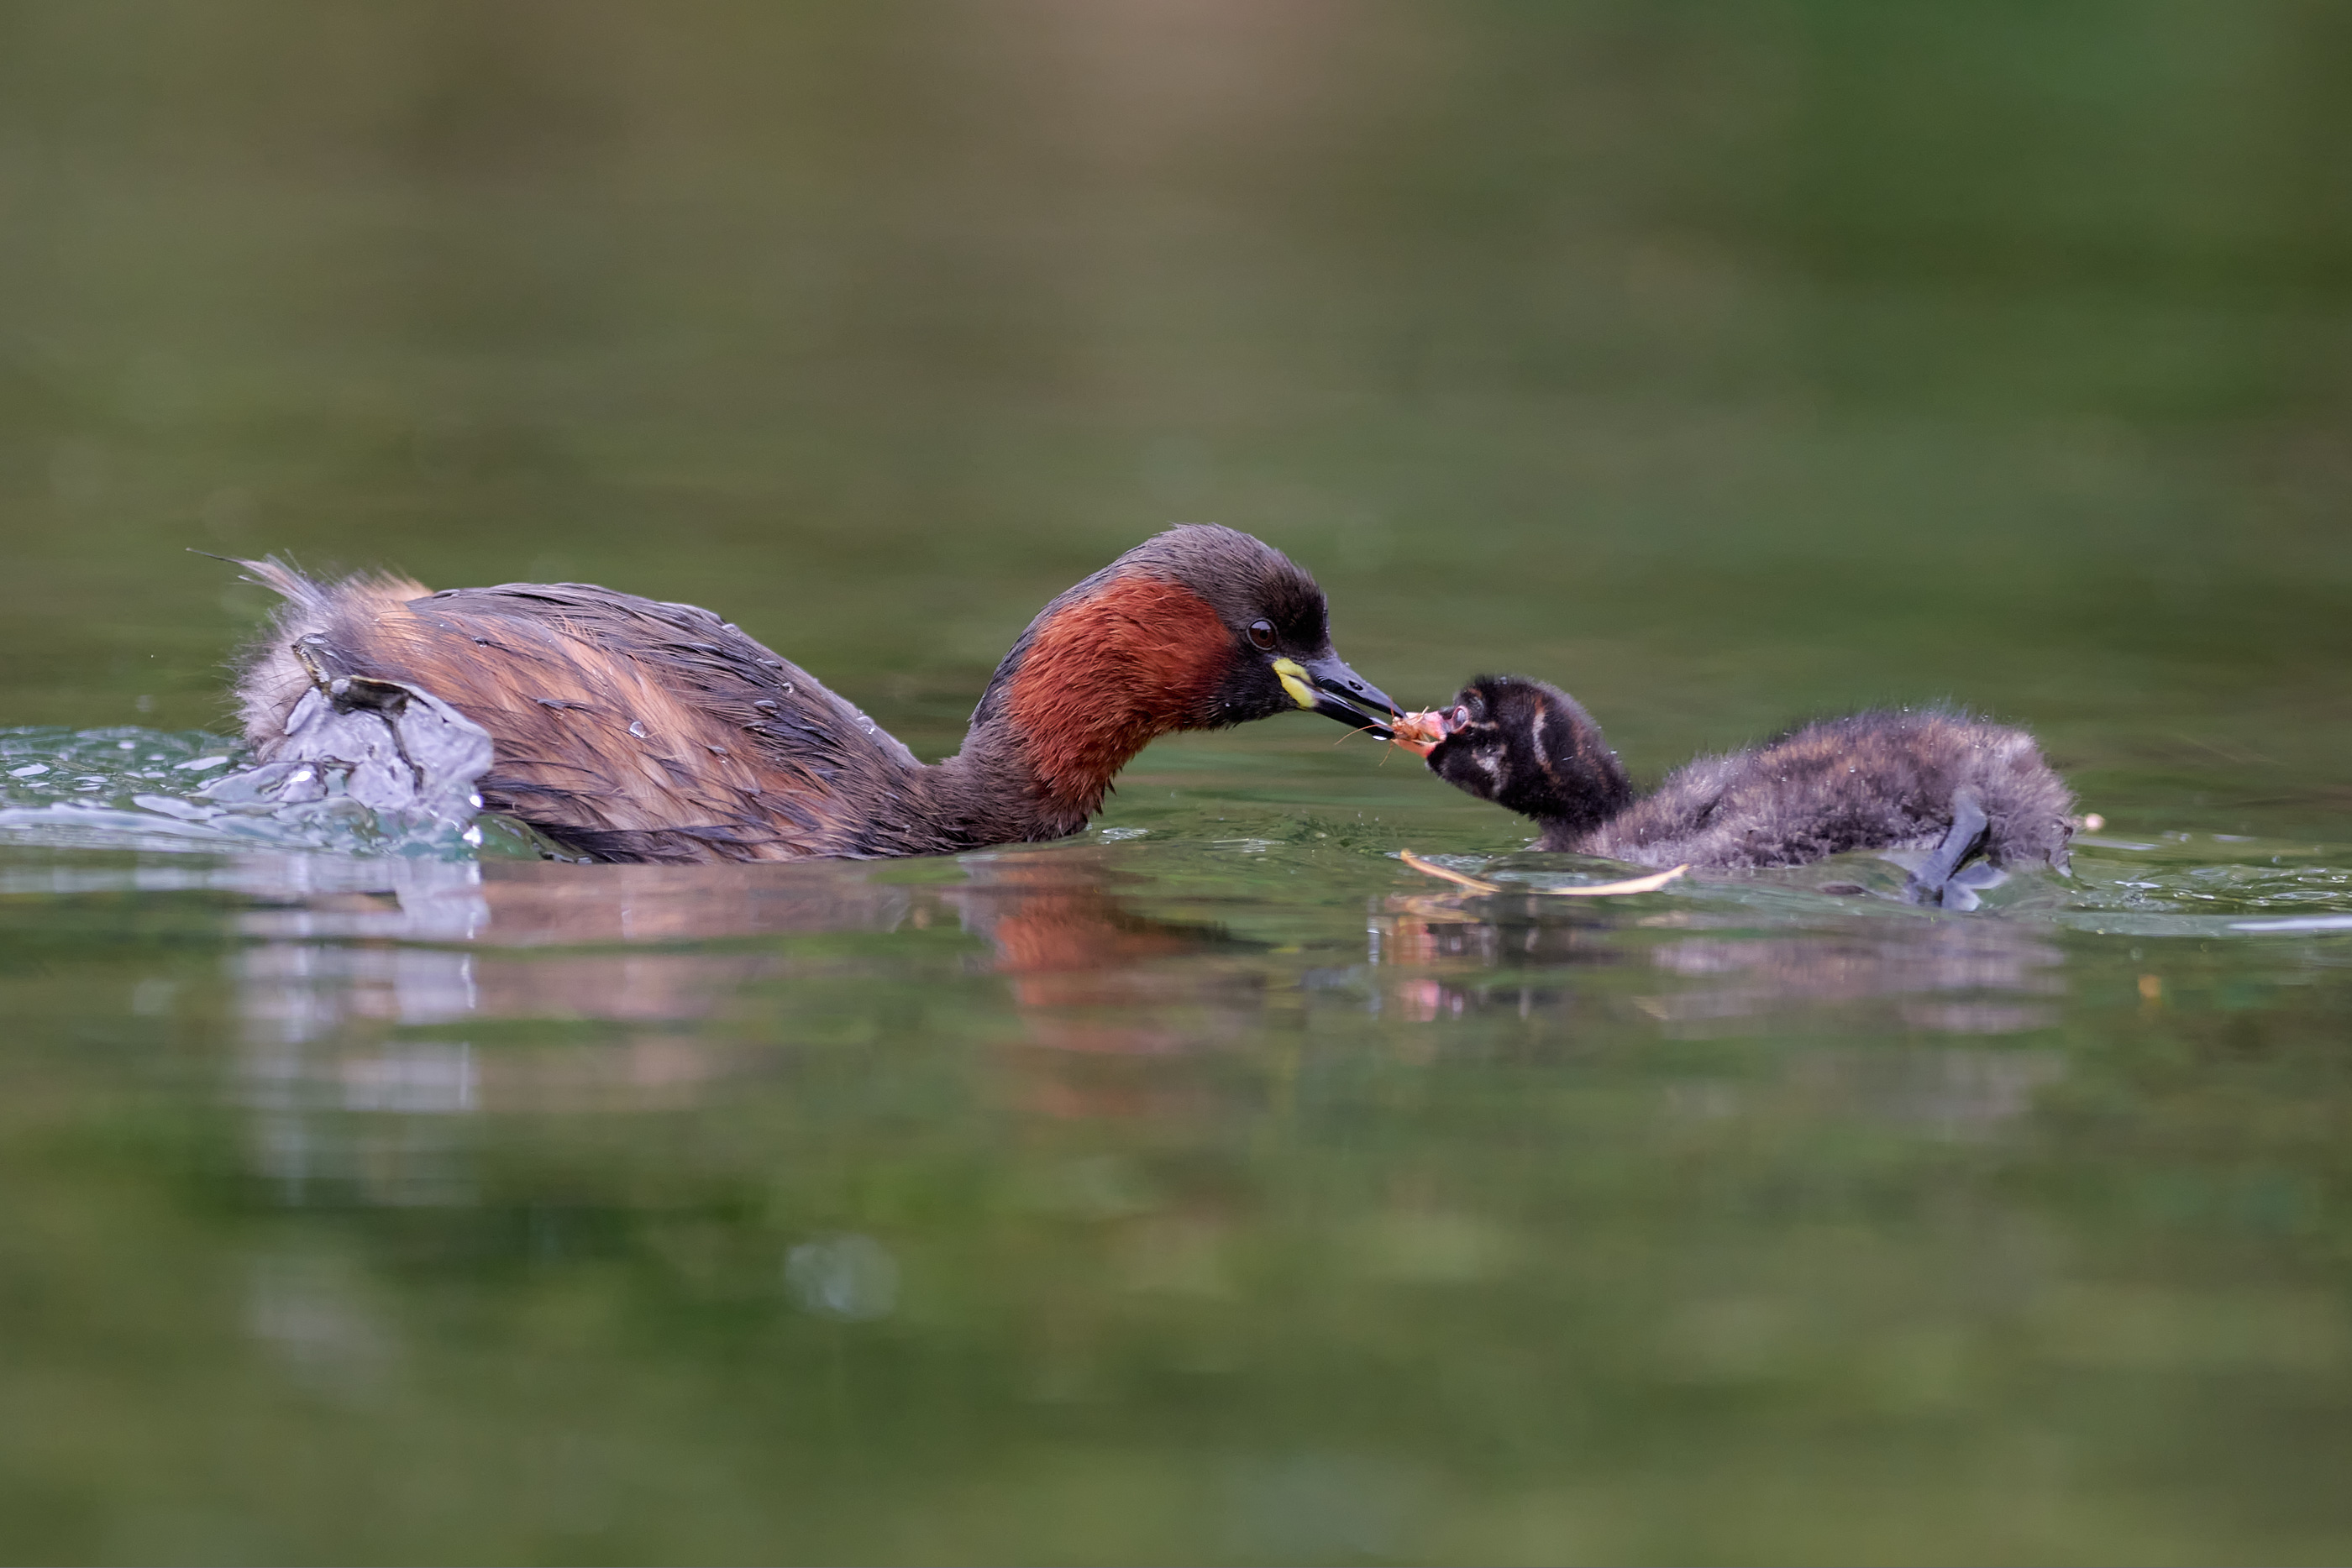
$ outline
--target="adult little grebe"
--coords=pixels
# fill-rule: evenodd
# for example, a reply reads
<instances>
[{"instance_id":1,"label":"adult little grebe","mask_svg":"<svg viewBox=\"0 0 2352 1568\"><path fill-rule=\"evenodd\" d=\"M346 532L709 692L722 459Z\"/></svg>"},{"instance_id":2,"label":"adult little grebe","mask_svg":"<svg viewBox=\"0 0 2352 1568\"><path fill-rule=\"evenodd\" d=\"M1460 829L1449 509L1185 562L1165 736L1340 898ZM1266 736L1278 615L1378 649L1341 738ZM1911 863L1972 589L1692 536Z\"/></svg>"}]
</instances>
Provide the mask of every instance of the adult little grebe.
<instances>
[{"instance_id":1,"label":"adult little grebe","mask_svg":"<svg viewBox=\"0 0 2352 1568\"><path fill-rule=\"evenodd\" d=\"M375 706L404 687L428 695L488 732L495 758L478 785L484 808L517 818L591 859L643 862L898 857L1055 838L1080 830L1121 767L1154 737L1309 708L1386 737L1393 705L1332 653L1324 596L1310 577L1279 552L1234 529L1192 524L1162 532L1050 602L1004 656L974 711L962 750L928 767L848 702L710 612L574 583L429 591L412 580L375 576L318 583L273 560L239 563L289 601L243 670L238 690L246 735L264 764L294 752L288 722L307 692Z\"/></svg>"},{"instance_id":2,"label":"adult little grebe","mask_svg":"<svg viewBox=\"0 0 2352 1568\"><path fill-rule=\"evenodd\" d=\"M1475 680L1444 710L1399 717L1393 737L1455 786L1537 820L1543 831L1538 848L1590 854L1651 866L1788 867L1856 850L1932 850L1909 881L1916 900L1972 907L1975 896L1953 874L1979 856L1997 868L2038 862L2066 872L2072 795L2025 732L1939 711L1865 713L1814 723L1746 752L1695 759L1669 776L1654 794L1638 798L1591 717L1564 691L1528 677L1496 676Z\"/></svg>"}]
</instances>

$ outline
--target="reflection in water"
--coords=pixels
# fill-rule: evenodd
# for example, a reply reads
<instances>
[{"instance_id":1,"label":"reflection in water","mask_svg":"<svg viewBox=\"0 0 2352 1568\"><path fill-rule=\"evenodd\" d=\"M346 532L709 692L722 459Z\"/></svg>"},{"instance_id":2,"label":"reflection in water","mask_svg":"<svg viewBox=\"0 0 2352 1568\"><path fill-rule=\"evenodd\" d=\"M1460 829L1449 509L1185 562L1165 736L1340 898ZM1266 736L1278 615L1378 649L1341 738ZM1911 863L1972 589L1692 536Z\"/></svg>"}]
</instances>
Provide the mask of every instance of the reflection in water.
<instances>
[{"instance_id":1,"label":"reflection in water","mask_svg":"<svg viewBox=\"0 0 2352 1568\"><path fill-rule=\"evenodd\" d=\"M1651 949L1650 963L1675 975L1714 982L1696 991L1642 998L1643 1010L1686 1031L1732 1019L1832 1003L1890 998L1906 1026L1934 1033L2010 1034L2051 1026L2056 1016L2051 1008L1978 999L1976 993L2048 996L2063 991L2063 982L2052 972L2063 960L2053 942L2028 928L1992 922L1969 924L1927 919L1885 923L1886 929L1801 936L1687 937Z\"/></svg>"},{"instance_id":2,"label":"reflection in water","mask_svg":"<svg viewBox=\"0 0 2352 1568\"><path fill-rule=\"evenodd\" d=\"M294 1253L264 1255L254 1261L246 1301L246 1329L299 1384L345 1400L363 1399L379 1390L396 1359L398 1345L393 1330L367 1301L364 1282L356 1270L339 1259Z\"/></svg>"},{"instance_id":3,"label":"reflection in water","mask_svg":"<svg viewBox=\"0 0 2352 1568\"><path fill-rule=\"evenodd\" d=\"M1420 977L1392 988L1406 1017L1423 1021L1506 1007L1524 1016L1572 1005L1579 969L1640 965L1683 984L1670 989L1642 988L1626 995L1631 1006L1679 1038L1750 1031L1775 1014L1800 1014L1817 1022L1823 1005L1870 1004L1910 1030L1936 1033L2006 1035L2051 1026L2056 1015L2047 1005L2014 999L2062 994L2063 953L2046 930L2011 921L1869 913L1832 925L1795 932L1728 917L1682 914L1625 917L1540 903L1515 909L1497 900L1396 894L1381 902L1370 925L1371 962L1421 970ZM1670 931L1710 928L1706 936L1664 936Z\"/></svg>"},{"instance_id":4,"label":"reflection in water","mask_svg":"<svg viewBox=\"0 0 2352 1568\"><path fill-rule=\"evenodd\" d=\"M1017 1103L1049 1116L1151 1115L1176 1109L1181 1099L1130 1084L1093 1083L1065 1058L1179 1055L1237 1035L1262 1009L1263 977L1214 960L1220 932L1149 918L1124 909L1098 857L1066 852L970 856L956 884L895 885L871 866L611 867L399 861L377 863L373 878L318 887L300 861L248 862L237 885L268 902L238 919L249 945L233 960L244 1040L241 1097L255 1112L255 1163L292 1203L320 1191L387 1204L462 1204L474 1198L450 1122L478 1113L678 1110L703 1102L717 1083L767 1070L791 1046L751 1030L704 1027L743 1010L755 988L772 983L905 977L906 952L888 960L772 939L936 931L954 946L954 972L973 968L970 937L985 941L979 969L1002 974L1022 1032L1003 1052ZM507 1038L482 1049L471 1035L539 1022L618 1025L614 1036L538 1046Z\"/></svg>"},{"instance_id":5,"label":"reflection in water","mask_svg":"<svg viewBox=\"0 0 2352 1568\"><path fill-rule=\"evenodd\" d=\"M1895 1030L1913 1035L2011 1035L2055 1026L2063 954L2048 932L2013 921L1865 913L1820 929L1757 931L1751 923L1687 915L1635 916L1630 925L1612 923L1607 913L1542 904L1498 915L1499 901L1400 895L1383 901L1370 925L1372 959L1421 971L1387 988L1402 1018L1425 1024L1500 1011L1525 1019L1564 1018L1616 1002L1673 1040L1780 1032ZM2031 1110L2033 1092L2063 1076L2063 1058L2053 1052L1885 1044L1850 1050L1811 1043L1790 1059L1785 1081L1765 1092L1775 1109L1854 1115L1951 1137L1975 1136ZM1725 1118L1759 1109L1757 1090L1701 1082L1671 1088L1670 1110L1685 1116ZM1579 984L1579 972L1612 971L1612 984ZM1703 935L1666 935L1711 923L1720 926Z\"/></svg>"},{"instance_id":6,"label":"reflection in water","mask_svg":"<svg viewBox=\"0 0 2352 1568\"><path fill-rule=\"evenodd\" d=\"M1066 847L970 856L953 864L960 880L917 881L869 865L587 868L520 862L384 862L325 879L307 857L242 862L236 884L261 902L238 918L248 945L233 959L243 1038L240 1098L252 1111L253 1161L285 1200L437 1206L475 1201L467 1119L490 1114L679 1110L703 1103L725 1082L778 1071L820 1025L801 1010L832 981L866 988L864 1007L894 986L984 983L977 1030L1003 1099L1031 1116L1183 1120L1216 1110L1214 1088L1187 1061L1257 1039L1274 1009L1343 1009L1399 1030L1398 1059L1427 1063L1449 1049L1427 1026L1496 1019L1569 1048L1613 1030L1694 1039L1775 1030L1895 1028L1908 1035L2008 1035L2047 1027L2063 956L2048 929L2013 921L1870 912L1802 929L1721 911L1393 894L1376 902L1365 968L1309 970L1294 991L1257 943L1140 911L1108 852ZM1835 1050L1809 1046L1784 1092L1873 1117L1956 1133L2022 1113L2055 1059L1943 1049ZM1675 1109L1703 1115L1740 1108L1685 1085ZM532 1038L531 1025L569 1025L557 1044Z\"/></svg>"},{"instance_id":7,"label":"reflection in water","mask_svg":"<svg viewBox=\"0 0 2352 1568\"><path fill-rule=\"evenodd\" d=\"M853 1322L887 1317L896 1307L900 1275L896 1260L879 1242L865 1235L851 1234L824 1238L792 1248L785 1260L785 1277L793 1294L804 1309L817 1315Z\"/></svg>"}]
</instances>

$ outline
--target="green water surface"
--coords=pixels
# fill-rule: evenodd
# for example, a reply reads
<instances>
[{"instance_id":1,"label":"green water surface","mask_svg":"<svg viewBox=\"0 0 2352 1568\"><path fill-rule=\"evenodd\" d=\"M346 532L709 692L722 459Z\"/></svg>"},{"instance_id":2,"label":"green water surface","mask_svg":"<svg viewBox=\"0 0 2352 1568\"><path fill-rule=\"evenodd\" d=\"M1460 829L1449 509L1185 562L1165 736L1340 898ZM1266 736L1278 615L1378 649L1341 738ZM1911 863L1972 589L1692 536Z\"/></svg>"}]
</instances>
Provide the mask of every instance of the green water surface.
<instances>
[{"instance_id":1,"label":"green water surface","mask_svg":"<svg viewBox=\"0 0 2352 1568\"><path fill-rule=\"evenodd\" d=\"M5 1561L2342 1561L2352 1536L2352 28L2325 5L1045 4L1014 7L29 4L0 8L0 1549ZM223 666L268 606L204 550L406 570L434 586L572 578L710 606L818 673L930 758L946 753L1001 651L1051 594L1171 520L1243 527L1293 552L1329 591L1339 652L1401 700L1433 702L1477 669L1524 669L1577 692L1639 775L1841 708L1942 699L2030 726L2106 827L2078 845L2074 878L2019 877L1965 916L1816 889L1901 882L1880 862L1691 882L1619 902L1533 892L1610 867L1526 853L1521 823L1308 716L1155 744L1081 838L942 861L716 869L562 865L492 823L483 843L388 846L173 809L232 757ZM1407 869L1408 848L1528 889L1477 896Z\"/></svg>"}]
</instances>

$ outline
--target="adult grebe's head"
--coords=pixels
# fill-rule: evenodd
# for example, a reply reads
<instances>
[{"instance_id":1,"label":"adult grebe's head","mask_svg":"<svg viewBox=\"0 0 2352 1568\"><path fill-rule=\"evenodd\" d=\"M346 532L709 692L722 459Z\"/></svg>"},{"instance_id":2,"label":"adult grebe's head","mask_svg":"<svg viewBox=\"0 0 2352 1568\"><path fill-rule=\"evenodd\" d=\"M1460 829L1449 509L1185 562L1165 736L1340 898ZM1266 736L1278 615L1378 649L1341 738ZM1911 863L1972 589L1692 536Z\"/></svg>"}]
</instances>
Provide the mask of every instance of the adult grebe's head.
<instances>
[{"instance_id":1,"label":"adult grebe's head","mask_svg":"<svg viewBox=\"0 0 2352 1568\"><path fill-rule=\"evenodd\" d=\"M1219 728L1298 709L1320 713L1385 738L1394 705L1338 657L1331 647L1325 597L1311 577L1280 552L1247 535L1222 527L1188 524L1154 537L1046 605L1003 660L974 715L974 725L1004 722L1024 739L1041 780L1055 797L1090 813L1113 773L1150 738L1177 730Z\"/></svg>"},{"instance_id":2,"label":"adult grebe's head","mask_svg":"<svg viewBox=\"0 0 2352 1568\"><path fill-rule=\"evenodd\" d=\"M1248 535L1214 525L1187 525L1170 529L1129 552L1106 575L1133 583L1157 582L1191 593L1214 613L1223 639L1202 631L1198 643L1203 656L1214 646L1225 654L1222 677L1199 715L1205 725L1223 727L1302 707L1387 737L1386 722L1397 710L1386 695L1353 672L1331 649L1326 598L1312 578L1282 553Z\"/></svg>"}]
</instances>

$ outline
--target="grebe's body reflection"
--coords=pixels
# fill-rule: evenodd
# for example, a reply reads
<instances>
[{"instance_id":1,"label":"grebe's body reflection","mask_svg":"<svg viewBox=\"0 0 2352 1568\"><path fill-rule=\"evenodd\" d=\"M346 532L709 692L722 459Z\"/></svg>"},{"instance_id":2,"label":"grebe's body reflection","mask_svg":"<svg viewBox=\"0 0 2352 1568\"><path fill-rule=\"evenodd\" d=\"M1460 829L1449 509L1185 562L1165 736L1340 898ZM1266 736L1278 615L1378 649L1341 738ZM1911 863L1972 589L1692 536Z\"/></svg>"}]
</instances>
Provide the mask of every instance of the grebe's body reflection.
<instances>
[{"instance_id":1,"label":"grebe's body reflection","mask_svg":"<svg viewBox=\"0 0 2352 1568\"><path fill-rule=\"evenodd\" d=\"M1758 1060L1786 1062L1774 1096L1952 1134L1979 1130L2029 1111L2032 1092L2062 1074L2055 1053L1958 1044L1944 1037L2013 1037L2055 1025L2064 953L2048 933L2020 922L1862 915L1792 930L1722 913L1627 913L1528 897L1474 898L1410 894L1383 899L1370 923L1373 961L1403 970L1382 992L1402 1018L1431 1029L1501 1015L1519 1021L1540 1051L1651 1038L1686 1040L1801 1035L1794 1050ZM1676 1111L1720 1113L1747 1107L1757 1090L1682 1083L1667 1098ZM1412 1055L1431 1061L1440 1048L1426 1042Z\"/></svg>"},{"instance_id":2,"label":"grebe's body reflection","mask_svg":"<svg viewBox=\"0 0 2352 1568\"><path fill-rule=\"evenodd\" d=\"M1374 965L1421 970L1420 995L1442 998L1441 1011L1454 1017L1505 1002L1525 1014L1530 994L1556 994L1584 970L1615 971L1608 986L1591 988L1679 1032L1713 1032L1708 1026L1800 1011L1817 1019L1823 1005L1861 1004L1864 1017L1944 1033L2010 1033L2048 1026L2052 1013L2037 1000L2062 992L2063 953L2048 932L2028 924L1995 919L1960 921L1877 914L1819 920L1804 927L1743 917L1734 911L1577 905L1530 895L1397 894L1381 901L1370 924L1370 953Z\"/></svg>"},{"instance_id":3,"label":"grebe's body reflection","mask_svg":"<svg viewBox=\"0 0 2352 1568\"><path fill-rule=\"evenodd\" d=\"M290 1194L324 1183L377 1202L463 1202L470 1188L455 1125L483 1115L685 1110L834 1051L903 1051L908 1040L961 1050L983 1102L1052 1119L1252 1117L1279 1096L1276 1062L1334 1009L1349 1013L1354 1052L1428 1064L1454 1050L1575 1052L1624 1039L1770 1033L1784 1017L1818 1028L1946 1037L2013 1035L2045 1024L2063 956L2047 933L2020 921L1854 917L1795 928L1686 901L1590 907L1543 900L1392 894L1376 898L1363 964L1301 962L1267 943L1147 911L1115 849L1061 845L888 868L859 863L687 867L394 862L320 879L315 861L255 861L238 872L247 946L233 961L244 1040L239 1098L255 1112L257 1164ZM2020 1109L2024 1100L1996 1084L1985 1103ZM1882 1050L1866 1070L1878 1083L1892 1059ZM1822 1056L1807 1071L1847 1072Z\"/></svg>"},{"instance_id":4,"label":"grebe's body reflection","mask_svg":"<svg viewBox=\"0 0 2352 1568\"><path fill-rule=\"evenodd\" d=\"M1018 1104L1056 1115L1148 1115L1193 1102L1065 1059L1177 1056L1243 1036L1264 1008L1264 975L1214 955L1237 947L1216 928L1149 918L1125 907L1100 853L1069 849L968 857L950 881L901 883L869 864L688 867L390 862L359 885L315 886L299 862L252 862L240 886L264 901L238 922L250 943L234 961L245 1044L240 1097L261 1115L258 1156L266 1175L284 1183L352 1182L391 1202L449 1201L468 1189L447 1177L448 1139L383 1121L487 1113L678 1110L704 1102L728 1082L780 1071L814 1039L837 1043L845 1026L828 1001L869 1013L908 988L963 1000ZM545 1026L571 1026L551 1044ZM580 1024L611 1026L584 1039Z\"/></svg>"}]
</instances>

